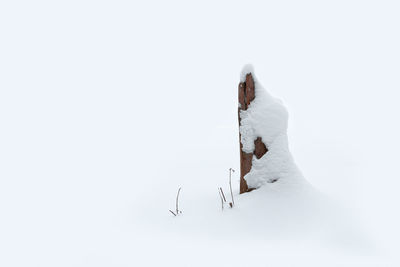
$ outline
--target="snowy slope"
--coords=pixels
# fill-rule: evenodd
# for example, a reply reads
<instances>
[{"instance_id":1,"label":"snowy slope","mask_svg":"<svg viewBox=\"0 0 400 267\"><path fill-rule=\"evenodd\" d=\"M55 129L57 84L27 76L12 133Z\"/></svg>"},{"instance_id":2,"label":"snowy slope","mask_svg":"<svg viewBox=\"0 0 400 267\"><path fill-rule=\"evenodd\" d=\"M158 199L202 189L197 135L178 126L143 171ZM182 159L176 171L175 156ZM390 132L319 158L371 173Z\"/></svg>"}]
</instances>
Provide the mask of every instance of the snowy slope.
<instances>
[{"instance_id":1,"label":"snowy slope","mask_svg":"<svg viewBox=\"0 0 400 267\"><path fill-rule=\"evenodd\" d=\"M289 151L287 133L288 113L281 101L274 98L263 88L255 77L253 68L247 64L241 74L241 81L247 73L252 73L255 81L256 97L247 110L242 112L242 124L240 128L244 150L248 152L254 151L254 141L258 135L268 144L269 151L260 159L253 158L253 169L245 178L249 184L258 189L239 195L238 182L234 183L234 194L235 204L232 209L225 203L222 210L216 188L219 184L211 183L218 178L214 175L201 177L211 182L207 188L200 187L201 181L185 186L181 196L180 203L183 213L176 217L165 214L161 217L154 214L146 214L152 219L143 221L158 235L165 235L167 239L180 240L176 242L196 243L213 242L212 240L226 240L230 246L210 244L201 249L207 253L216 250L229 255L233 249L237 253L223 262L238 267L243 261L250 261L257 265L266 255L275 266L285 266L295 264L293 259L281 259L287 250L296 257L300 255L311 262L321 260L312 253L326 253L325 248L333 249L339 256L342 252L340 248L350 249L356 247L355 259L371 252L370 241L365 237L353 218L326 196L317 191L305 179L297 167ZM231 201L226 180L222 185L229 202ZM324 262L324 266L335 266L337 262L328 263ZM172 193L169 207L174 206ZM279 177L278 181L271 183L270 179ZM241 260L234 257L238 254L243 254ZM205 264L204 260L195 263L199 265ZM166 223L158 227L157 221ZM296 250L292 251L293 247L302 246ZM284 239L287 243L281 244ZM322 244L322 248L317 247Z\"/></svg>"},{"instance_id":2,"label":"snowy slope","mask_svg":"<svg viewBox=\"0 0 400 267\"><path fill-rule=\"evenodd\" d=\"M196 262L190 262L196 266L210 265L215 266L239 266L243 264L251 264L261 267L264 260L273 266L306 266L310 265L336 266L340 264L346 266L353 266L369 264L376 264L375 257L366 257L375 253L371 240L365 236L356 219L329 198L315 189L303 176L297 167L289 150L287 133L288 121L288 113L281 101L271 96L260 84L251 65L246 65L241 72L241 81L244 81L246 74L252 73L255 83L256 97L247 110L241 112L242 120L240 129L244 151L251 153L254 149L254 140L260 135L268 146L268 153L259 159L253 158L253 168L245 177L249 185L258 189L239 195L238 182L234 183L234 194L235 204L232 209L225 203L222 210L216 188L222 184L214 184L213 181L222 181L213 175L204 175L194 184L186 185L181 196L180 203L183 214L176 217L165 214L161 217L154 214L147 214L151 219L143 221L152 231L173 243L183 243L174 246L178 254L182 251L183 262L173 262L179 266L185 266L185 259L197 258ZM230 203L227 181L223 181L222 185ZM339 258L328 263L325 259L325 254ZM173 195L171 190L170 207L173 208ZM269 181L278 177L278 181L272 183ZM208 187L201 187L202 182ZM163 221L161 226L156 222Z\"/></svg>"}]
</instances>

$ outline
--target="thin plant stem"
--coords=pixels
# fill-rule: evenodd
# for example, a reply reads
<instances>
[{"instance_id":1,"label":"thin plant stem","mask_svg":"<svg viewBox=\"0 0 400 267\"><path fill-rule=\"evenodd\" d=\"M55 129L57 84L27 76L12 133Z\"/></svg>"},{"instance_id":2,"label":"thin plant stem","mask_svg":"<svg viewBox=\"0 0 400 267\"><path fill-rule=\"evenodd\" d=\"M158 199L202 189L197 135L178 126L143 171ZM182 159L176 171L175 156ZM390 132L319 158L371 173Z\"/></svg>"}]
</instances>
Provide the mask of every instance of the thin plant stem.
<instances>
[{"instance_id":1,"label":"thin plant stem","mask_svg":"<svg viewBox=\"0 0 400 267\"><path fill-rule=\"evenodd\" d=\"M224 202L226 202L226 200L225 196L221 187L218 189L220 189Z\"/></svg>"},{"instance_id":2,"label":"thin plant stem","mask_svg":"<svg viewBox=\"0 0 400 267\"><path fill-rule=\"evenodd\" d=\"M222 191L218 190L221 201L222 212L224 209L224 204L223 199L221 193L221 192Z\"/></svg>"},{"instance_id":3,"label":"thin plant stem","mask_svg":"<svg viewBox=\"0 0 400 267\"><path fill-rule=\"evenodd\" d=\"M233 172L235 171L231 168L229 168L229 183L231 196L232 200L232 204L234 205L234 200L231 181L231 176L232 172Z\"/></svg>"},{"instance_id":4,"label":"thin plant stem","mask_svg":"<svg viewBox=\"0 0 400 267\"><path fill-rule=\"evenodd\" d=\"M177 216L173 211L169 210L174 216Z\"/></svg>"},{"instance_id":5,"label":"thin plant stem","mask_svg":"<svg viewBox=\"0 0 400 267\"><path fill-rule=\"evenodd\" d=\"M178 190L176 200L176 213L178 216L179 212L178 205L179 196L181 188L181 186Z\"/></svg>"}]
</instances>

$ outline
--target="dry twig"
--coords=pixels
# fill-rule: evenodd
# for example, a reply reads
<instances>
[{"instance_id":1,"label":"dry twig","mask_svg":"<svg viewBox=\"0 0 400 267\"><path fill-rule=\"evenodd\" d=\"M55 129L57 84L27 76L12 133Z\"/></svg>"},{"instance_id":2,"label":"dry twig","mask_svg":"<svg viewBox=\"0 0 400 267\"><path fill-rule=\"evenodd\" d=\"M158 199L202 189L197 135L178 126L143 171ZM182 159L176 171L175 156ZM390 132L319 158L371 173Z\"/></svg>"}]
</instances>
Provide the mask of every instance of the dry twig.
<instances>
[{"instance_id":1,"label":"dry twig","mask_svg":"<svg viewBox=\"0 0 400 267\"><path fill-rule=\"evenodd\" d=\"M171 213L175 216L176 216L182 213L183 212L179 210L178 201L179 203L179 196L181 189L181 187L179 187L176 198L176 209L174 213L172 210L169 210L170 214Z\"/></svg>"},{"instance_id":2,"label":"dry twig","mask_svg":"<svg viewBox=\"0 0 400 267\"><path fill-rule=\"evenodd\" d=\"M235 172L235 170L231 168L229 168L229 180L230 190L232 202L232 205L230 202L231 209L234 204L233 191L232 191L231 176L232 172Z\"/></svg>"},{"instance_id":3,"label":"dry twig","mask_svg":"<svg viewBox=\"0 0 400 267\"><path fill-rule=\"evenodd\" d=\"M226 200L225 196L221 187L219 188L224 201L225 203L226 201Z\"/></svg>"},{"instance_id":4,"label":"dry twig","mask_svg":"<svg viewBox=\"0 0 400 267\"><path fill-rule=\"evenodd\" d=\"M221 194L221 192L218 188L219 195L221 200L221 205L223 211L224 209L224 203L223 198Z\"/></svg>"},{"instance_id":5,"label":"dry twig","mask_svg":"<svg viewBox=\"0 0 400 267\"><path fill-rule=\"evenodd\" d=\"M173 211L169 210L174 216L177 216Z\"/></svg>"},{"instance_id":6,"label":"dry twig","mask_svg":"<svg viewBox=\"0 0 400 267\"><path fill-rule=\"evenodd\" d=\"M176 213L178 216L178 214L183 212L179 211L178 207L179 193L180 195L181 186L178 190L176 200Z\"/></svg>"}]
</instances>

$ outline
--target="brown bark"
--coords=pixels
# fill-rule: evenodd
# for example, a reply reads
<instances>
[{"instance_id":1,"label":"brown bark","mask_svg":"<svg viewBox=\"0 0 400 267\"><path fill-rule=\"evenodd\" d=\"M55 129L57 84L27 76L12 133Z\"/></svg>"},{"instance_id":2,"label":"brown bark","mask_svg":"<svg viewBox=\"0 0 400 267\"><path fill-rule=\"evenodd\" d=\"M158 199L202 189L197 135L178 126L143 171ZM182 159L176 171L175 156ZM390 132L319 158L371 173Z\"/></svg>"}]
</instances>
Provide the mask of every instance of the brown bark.
<instances>
[{"instance_id":1,"label":"brown bark","mask_svg":"<svg viewBox=\"0 0 400 267\"><path fill-rule=\"evenodd\" d=\"M266 146L263 142L261 137L259 137L254 141L255 147L254 154L258 160L259 159L268 151L268 150Z\"/></svg>"},{"instance_id":2,"label":"brown bark","mask_svg":"<svg viewBox=\"0 0 400 267\"><path fill-rule=\"evenodd\" d=\"M245 175L251 171L252 165L253 156L254 154L258 160L268 151L266 144L265 146L260 136L255 141L254 139L255 148L252 153L247 153L243 151L243 146L241 142L241 135L239 132L240 150L240 193L249 192L255 188L249 188L245 179L244 178ZM238 110L239 127L241 122L240 111L242 110L246 110L255 98L255 87L253 78L251 73L248 73L244 82L239 83L238 90L238 98L240 106Z\"/></svg>"}]
</instances>

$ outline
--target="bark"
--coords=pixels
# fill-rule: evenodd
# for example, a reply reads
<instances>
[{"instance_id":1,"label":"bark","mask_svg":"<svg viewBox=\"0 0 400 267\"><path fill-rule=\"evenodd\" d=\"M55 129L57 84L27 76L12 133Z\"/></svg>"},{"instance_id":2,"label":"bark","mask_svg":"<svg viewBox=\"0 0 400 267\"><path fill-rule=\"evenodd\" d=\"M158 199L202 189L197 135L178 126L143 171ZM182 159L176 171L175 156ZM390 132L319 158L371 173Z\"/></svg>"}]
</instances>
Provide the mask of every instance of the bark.
<instances>
[{"instance_id":1,"label":"bark","mask_svg":"<svg viewBox=\"0 0 400 267\"><path fill-rule=\"evenodd\" d=\"M266 146L263 142L261 137L259 137L254 141L255 147L254 154L258 160L259 159L268 151L268 150Z\"/></svg>"},{"instance_id":2,"label":"bark","mask_svg":"<svg viewBox=\"0 0 400 267\"><path fill-rule=\"evenodd\" d=\"M239 131L240 151L240 194L248 192L256 188L249 188L245 179L244 178L246 174L250 172L252 165L253 156L254 154L258 160L268 152L267 146L262 141L261 137L257 137L254 141L255 147L254 151L251 153L247 153L243 151L243 146L241 142L241 135ZM245 82L240 82L238 88L238 95L239 105L238 112L239 128L241 123L240 110L247 110L252 101L255 99L255 86L253 78L251 73L246 75Z\"/></svg>"}]
</instances>

